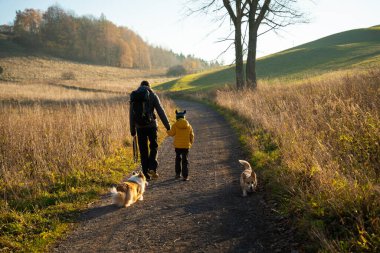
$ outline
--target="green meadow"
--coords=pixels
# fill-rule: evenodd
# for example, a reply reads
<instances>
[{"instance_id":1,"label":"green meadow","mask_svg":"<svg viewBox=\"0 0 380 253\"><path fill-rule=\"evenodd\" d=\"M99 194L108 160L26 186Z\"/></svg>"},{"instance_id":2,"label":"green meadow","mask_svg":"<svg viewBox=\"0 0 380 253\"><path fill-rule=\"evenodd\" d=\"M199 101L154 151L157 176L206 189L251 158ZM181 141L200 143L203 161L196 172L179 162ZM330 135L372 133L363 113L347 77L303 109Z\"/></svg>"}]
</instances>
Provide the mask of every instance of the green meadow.
<instances>
[{"instance_id":1,"label":"green meadow","mask_svg":"<svg viewBox=\"0 0 380 253\"><path fill-rule=\"evenodd\" d=\"M257 59L257 75L259 80L274 81L279 79L292 81L304 78L308 78L335 71L355 69L367 69L371 67L379 66L380 58L380 26L376 26L368 28L352 30L336 34L320 39L274 54ZM182 91L190 92L204 90L232 85L235 81L234 66L230 66L212 71L190 75L158 85L154 88L161 91L171 91L175 92Z\"/></svg>"}]
</instances>

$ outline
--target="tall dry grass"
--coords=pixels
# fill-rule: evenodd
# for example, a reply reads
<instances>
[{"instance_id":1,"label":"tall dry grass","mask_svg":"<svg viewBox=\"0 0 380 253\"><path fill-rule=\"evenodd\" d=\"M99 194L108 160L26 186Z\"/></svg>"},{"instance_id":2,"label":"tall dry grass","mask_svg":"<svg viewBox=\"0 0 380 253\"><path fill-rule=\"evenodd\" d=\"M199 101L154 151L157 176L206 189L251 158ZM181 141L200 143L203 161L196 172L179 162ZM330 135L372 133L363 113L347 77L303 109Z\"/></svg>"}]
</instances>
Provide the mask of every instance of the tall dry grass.
<instances>
[{"instance_id":1,"label":"tall dry grass","mask_svg":"<svg viewBox=\"0 0 380 253\"><path fill-rule=\"evenodd\" d=\"M287 199L287 211L296 217L303 230L309 231L311 236L318 239L323 251L334 252L374 252L380 250L380 183L380 70L365 73L337 75L324 79L306 81L299 85L271 85L261 84L256 91L218 91L215 98L217 104L233 111L250 122L251 127L269 132L274 139L279 149L281 166L268 168L264 173L275 181L287 193L282 196ZM251 147L256 160L260 160L259 145Z\"/></svg>"},{"instance_id":2,"label":"tall dry grass","mask_svg":"<svg viewBox=\"0 0 380 253\"><path fill-rule=\"evenodd\" d=\"M68 104L63 103L52 106L37 103L29 106L3 105L0 109L0 159L1 191L5 201L15 198L26 198L25 193L31 196L37 195L41 192L65 183L65 187L70 187L77 182L99 178L105 176L100 173L112 173L105 171L97 171L94 164L108 157L119 149L128 146L131 142L129 130L129 97L125 96L123 100L114 101L111 99L88 104L84 103ZM169 109L174 105L169 101L163 98L163 104Z\"/></svg>"},{"instance_id":3,"label":"tall dry grass","mask_svg":"<svg viewBox=\"0 0 380 253\"><path fill-rule=\"evenodd\" d=\"M46 251L48 246L69 229L68 223L73 222L75 215L81 208L107 189L111 184L119 182L129 172L136 167L132 160L131 138L129 128L129 96L126 92L120 93L94 91L89 87L78 89L45 83L25 82L21 83L0 83L0 252L37 252ZM174 111L174 105L170 100L160 97L166 111ZM160 137L166 136L161 125Z\"/></svg>"},{"instance_id":4,"label":"tall dry grass","mask_svg":"<svg viewBox=\"0 0 380 253\"><path fill-rule=\"evenodd\" d=\"M50 187L54 188L56 184L62 184L68 177L84 177L92 172L91 163L105 157L113 152L125 142L128 135L128 106L127 102L110 105L105 103L91 106L80 104L73 106L58 106L54 108L38 105L23 107L10 106L0 107L0 142L2 190L12 194L9 198L22 197L26 190L29 194L34 195Z\"/></svg>"}]
</instances>

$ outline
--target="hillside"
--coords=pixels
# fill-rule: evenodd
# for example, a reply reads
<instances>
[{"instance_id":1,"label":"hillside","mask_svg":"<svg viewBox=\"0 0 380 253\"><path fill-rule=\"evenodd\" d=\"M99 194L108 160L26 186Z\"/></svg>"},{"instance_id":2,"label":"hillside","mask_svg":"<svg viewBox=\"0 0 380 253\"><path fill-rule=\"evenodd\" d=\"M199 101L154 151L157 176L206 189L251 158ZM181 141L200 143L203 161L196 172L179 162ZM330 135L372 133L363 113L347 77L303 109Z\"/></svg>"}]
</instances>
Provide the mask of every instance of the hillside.
<instances>
[{"instance_id":1,"label":"hillside","mask_svg":"<svg viewBox=\"0 0 380 253\"><path fill-rule=\"evenodd\" d=\"M58 57L53 57L36 50L29 50L15 43L6 35L0 33L0 65L3 73L0 73L0 100L9 99L47 99L56 94L64 94L68 93L70 97L82 97L82 92L87 97L92 91L94 95L98 95L100 91L115 93L126 92L136 87L142 80L146 79L153 83L160 83L174 79L166 77L166 68L148 69L143 69L123 68L88 64L66 60ZM29 95L33 92L33 96Z\"/></svg>"},{"instance_id":2,"label":"hillside","mask_svg":"<svg viewBox=\"0 0 380 253\"><path fill-rule=\"evenodd\" d=\"M333 71L346 70L356 68L367 68L373 66L379 66L380 60L380 26L375 26L368 28L351 30L331 35L296 47L258 59L257 64L257 74L259 79L266 80L285 79L289 80L300 79L306 76L310 77ZM164 83L155 88L159 90L168 90L172 91L181 90L193 91L232 84L235 81L234 68L233 66L211 72L186 76L184 78Z\"/></svg>"}]
</instances>

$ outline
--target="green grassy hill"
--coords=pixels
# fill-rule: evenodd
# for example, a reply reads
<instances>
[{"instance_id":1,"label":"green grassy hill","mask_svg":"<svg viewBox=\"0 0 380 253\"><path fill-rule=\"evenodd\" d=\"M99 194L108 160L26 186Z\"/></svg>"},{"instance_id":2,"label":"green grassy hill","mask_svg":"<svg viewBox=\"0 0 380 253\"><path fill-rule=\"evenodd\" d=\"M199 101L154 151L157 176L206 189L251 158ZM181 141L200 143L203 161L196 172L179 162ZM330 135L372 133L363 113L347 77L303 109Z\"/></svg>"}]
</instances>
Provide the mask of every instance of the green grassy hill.
<instances>
[{"instance_id":1,"label":"green grassy hill","mask_svg":"<svg viewBox=\"0 0 380 253\"><path fill-rule=\"evenodd\" d=\"M344 70L355 68L366 68L380 65L380 26L376 26L364 29L357 29L331 35L296 47L274 54L258 59L257 64L257 74L259 79L284 79L291 80L318 75L331 71ZM189 75L179 79L162 84L156 87L157 90L164 90L177 91L182 90L191 91L214 88L235 83L234 66L221 69L211 72Z\"/></svg>"}]
</instances>

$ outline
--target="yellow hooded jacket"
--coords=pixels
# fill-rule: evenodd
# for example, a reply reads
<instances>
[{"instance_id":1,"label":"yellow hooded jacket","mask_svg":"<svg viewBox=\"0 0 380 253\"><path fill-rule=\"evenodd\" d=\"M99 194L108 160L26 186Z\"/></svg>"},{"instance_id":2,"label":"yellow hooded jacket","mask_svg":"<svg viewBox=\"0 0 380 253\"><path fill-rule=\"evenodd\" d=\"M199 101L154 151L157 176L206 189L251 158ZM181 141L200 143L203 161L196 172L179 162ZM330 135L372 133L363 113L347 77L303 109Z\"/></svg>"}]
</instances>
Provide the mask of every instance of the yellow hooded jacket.
<instances>
[{"instance_id":1,"label":"yellow hooded jacket","mask_svg":"<svg viewBox=\"0 0 380 253\"><path fill-rule=\"evenodd\" d=\"M179 118L172 126L171 129L166 132L170 136L174 136L174 147L177 148L190 148L192 145L194 141L194 135L193 130L191 126L187 120L183 118Z\"/></svg>"}]
</instances>

